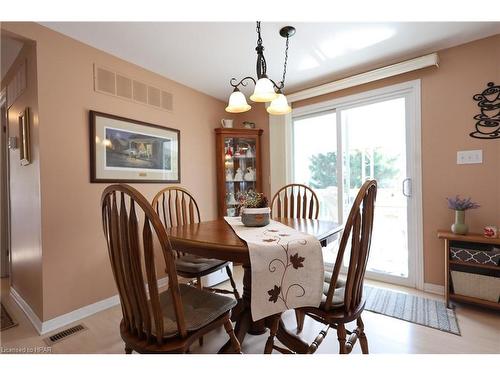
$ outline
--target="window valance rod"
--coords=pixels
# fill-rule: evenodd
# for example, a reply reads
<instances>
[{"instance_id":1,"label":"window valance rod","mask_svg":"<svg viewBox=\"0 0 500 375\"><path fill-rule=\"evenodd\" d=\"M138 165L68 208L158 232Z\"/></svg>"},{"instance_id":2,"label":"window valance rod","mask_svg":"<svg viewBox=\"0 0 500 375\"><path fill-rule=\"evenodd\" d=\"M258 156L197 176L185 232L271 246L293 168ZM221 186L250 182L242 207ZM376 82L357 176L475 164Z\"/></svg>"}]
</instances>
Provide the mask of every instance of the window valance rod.
<instances>
[{"instance_id":1,"label":"window valance rod","mask_svg":"<svg viewBox=\"0 0 500 375\"><path fill-rule=\"evenodd\" d=\"M373 70L335 81L318 86L303 90L287 95L288 101L290 102L294 102L322 95L371 82L390 77L428 67L433 66L439 66L439 57L437 53L434 53L416 58Z\"/></svg>"}]
</instances>

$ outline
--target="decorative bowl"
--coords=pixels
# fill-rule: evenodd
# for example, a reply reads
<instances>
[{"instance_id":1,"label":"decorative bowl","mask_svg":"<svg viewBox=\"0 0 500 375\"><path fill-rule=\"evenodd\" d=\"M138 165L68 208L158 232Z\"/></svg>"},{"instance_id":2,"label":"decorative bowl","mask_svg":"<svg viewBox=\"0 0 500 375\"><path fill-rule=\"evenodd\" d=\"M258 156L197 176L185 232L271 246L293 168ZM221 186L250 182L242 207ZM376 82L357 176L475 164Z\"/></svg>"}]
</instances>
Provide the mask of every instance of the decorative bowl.
<instances>
[{"instance_id":1,"label":"decorative bowl","mask_svg":"<svg viewBox=\"0 0 500 375\"><path fill-rule=\"evenodd\" d=\"M241 220L244 225L248 227L260 227L268 225L270 221L270 207L264 208L243 208L241 214Z\"/></svg>"}]
</instances>

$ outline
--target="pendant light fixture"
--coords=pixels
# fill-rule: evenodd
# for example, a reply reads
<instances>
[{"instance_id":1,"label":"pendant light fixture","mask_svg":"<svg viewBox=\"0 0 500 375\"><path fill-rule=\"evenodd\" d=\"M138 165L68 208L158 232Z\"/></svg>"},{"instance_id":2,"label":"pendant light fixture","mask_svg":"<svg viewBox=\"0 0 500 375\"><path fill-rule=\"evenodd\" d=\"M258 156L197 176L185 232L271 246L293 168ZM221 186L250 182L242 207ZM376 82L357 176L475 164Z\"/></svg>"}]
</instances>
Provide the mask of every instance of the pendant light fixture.
<instances>
[{"instance_id":1,"label":"pendant light fixture","mask_svg":"<svg viewBox=\"0 0 500 375\"><path fill-rule=\"evenodd\" d=\"M253 93L249 99L255 102L271 103L267 108L267 112L273 115L282 115L291 112L291 108L288 104L286 97L283 93L284 88L288 56L289 38L295 34L295 28L291 26L287 26L280 29L280 35L286 39L285 56L282 80L277 83L268 77L266 73L267 64L263 54L264 48L262 44L260 21L257 21L257 34L258 36L256 49L257 53L257 62L256 66L257 80L250 76L245 77L238 82L236 78L230 79L230 84L234 89L230 96L228 105L225 110L231 113L240 113L248 111L252 108L247 102L243 93L239 90L239 86L246 86L248 80L252 81L255 86Z\"/></svg>"}]
</instances>

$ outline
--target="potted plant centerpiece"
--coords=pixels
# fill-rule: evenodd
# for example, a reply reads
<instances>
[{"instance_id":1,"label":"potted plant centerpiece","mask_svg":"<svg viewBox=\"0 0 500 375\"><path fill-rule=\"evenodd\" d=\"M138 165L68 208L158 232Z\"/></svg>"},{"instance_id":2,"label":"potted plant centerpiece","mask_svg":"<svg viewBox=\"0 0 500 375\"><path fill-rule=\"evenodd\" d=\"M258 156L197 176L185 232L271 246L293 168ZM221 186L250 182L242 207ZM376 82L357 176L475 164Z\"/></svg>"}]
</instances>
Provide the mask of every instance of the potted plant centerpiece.
<instances>
[{"instance_id":1,"label":"potted plant centerpiece","mask_svg":"<svg viewBox=\"0 0 500 375\"><path fill-rule=\"evenodd\" d=\"M270 209L268 206L268 201L264 194L251 191L244 194L241 194L239 198L241 219L243 224L246 226L258 227L267 225L270 221Z\"/></svg>"},{"instance_id":2,"label":"potted plant centerpiece","mask_svg":"<svg viewBox=\"0 0 500 375\"><path fill-rule=\"evenodd\" d=\"M480 205L472 201L470 197L462 199L457 195L456 197L452 198L447 198L449 208L455 211L455 223L451 227L452 232L456 234L465 235L468 231L468 227L465 223L465 211L471 209L475 209L480 207Z\"/></svg>"}]
</instances>

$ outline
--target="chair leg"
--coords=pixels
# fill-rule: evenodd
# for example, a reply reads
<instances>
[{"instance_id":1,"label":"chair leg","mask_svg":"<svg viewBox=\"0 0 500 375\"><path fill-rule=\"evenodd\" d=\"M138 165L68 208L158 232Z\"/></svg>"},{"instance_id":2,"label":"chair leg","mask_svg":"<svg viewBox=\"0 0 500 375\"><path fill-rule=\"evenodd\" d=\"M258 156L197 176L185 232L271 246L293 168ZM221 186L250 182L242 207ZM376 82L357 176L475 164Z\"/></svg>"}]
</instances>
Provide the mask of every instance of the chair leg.
<instances>
[{"instance_id":1,"label":"chair leg","mask_svg":"<svg viewBox=\"0 0 500 375\"><path fill-rule=\"evenodd\" d=\"M231 344L236 354L241 354L241 346L234 332L232 324L229 318L226 319L224 323L224 327L230 339Z\"/></svg>"},{"instance_id":2,"label":"chair leg","mask_svg":"<svg viewBox=\"0 0 500 375\"><path fill-rule=\"evenodd\" d=\"M203 289L201 281L201 277L198 276L196 279L197 281L197 288L201 290ZM198 341L199 341L199 345L202 346L203 346L203 336L201 336Z\"/></svg>"},{"instance_id":3,"label":"chair leg","mask_svg":"<svg viewBox=\"0 0 500 375\"><path fill-rule=\"evenodd\" d=\"M228 264L225 269L229 277L230 283L233 289L233 292L237 300L240 299L240 296L236 286L236 284L233 278L233 276L230 268Z\"/></svg>"},{"instance_id":4,"label":"chair leg","mask_svg":"<svg viewBox=\"0 0 500 375\"><path fill-rule=\"evenodd\" d=\"M347 354L346 343L346 330L344 324L338 324L337 327L337 335L339 343L339 353L342 354Z\"/></svg>"},{"instance_id":5,"label":"chair leg","mask_svg":"<svg viewBox=\"0 0 500 375\"><path fill-rule=\"evenodd\" d=\"M126 346L125 347L125 354L132 354L132 349Z\"/></svg>"},{"instance_id":6,"label":"chair leg","mask_svg":"<svg viewBox=\"0 0 500 375\"><path fill-rule=\"evenodd\" d=\"M295 309L296 320L297 326L297 333L298 333L302 332L305 318L305 313L297 309Z\"/></svg>"},{"instance_id":7,"label":"chair leg","mask_svg":"<svg viewBox=\"0 0 500 375\"><path fill-rule=\"evenodd\" d=\"M270 328L270 334L266 342L264 354L271 354L273 350L274 343L274 339L278 330L280 318L281 318L280 314L279 314L269 317L270 321L271 319Z\"/></svg>"},{"instance_id":8,"label":"chair leg","mask_svg":"<svg viewBox=\"0 0 500 375\"><path fill-rule=\"evenodd\" d=\"M367 354L369 353L368 346L368 342L366 336L364 332L364 324L360 316L357 319L357 327L359 334L359 340L361 348L363 354Z\"/></svg>"}]
</instances>

